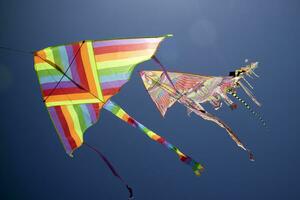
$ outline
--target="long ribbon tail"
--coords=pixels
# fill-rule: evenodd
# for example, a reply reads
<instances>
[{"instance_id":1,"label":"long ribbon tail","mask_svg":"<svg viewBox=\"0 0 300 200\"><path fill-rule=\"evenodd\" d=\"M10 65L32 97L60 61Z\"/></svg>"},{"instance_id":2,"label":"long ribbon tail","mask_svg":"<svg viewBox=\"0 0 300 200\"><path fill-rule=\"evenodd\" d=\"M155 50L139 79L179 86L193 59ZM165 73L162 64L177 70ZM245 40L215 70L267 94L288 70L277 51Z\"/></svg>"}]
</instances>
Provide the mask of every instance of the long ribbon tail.
<instances>
[{"instance_id":1,"label":"long ribbon tail","mask_svg":"<svg viewBox=\"0 0 300 200\"><path fill-rule=\"evenodd\" d=\"M217 117L207 112L204 112L204 113L194 109L192 109L195 113L196 114L206 120L212 121L219 125L220 127L224 128L227 132L228 134L231 138L237 145L238 146L244 150L248 152L249 160L254 161L254 156L251 150L247 149L243 143L240 140L230 127L227 124Z\"/></svg>"},{"instance_id":2,"label":"long ribbon tail","mask_svg":"<svg viewBox=\"0 0 300 200\"><path fill-rule=\"evenodd\" d=\"M262 124L264 128L265 127L267 129L268 129L266 123L266 121L261 117L259 113L255 112L250 106L248 103L247 103L236 94L236 93L229 91L228 93L230 94L242 103L255 117L257 117Z\"/></svg>"},{"instance_id":3,"label":"long ribbon tail","mask_svg":"<svg viewBox=\"0 0 300 200\"><path fill-rule=\"evenodd\" d=\"M105 163L109 169L110 169L114 176L118 178L126 187L129 193L129 198L127 199L133 199L133 191L132 189L127 183L119 174L115 169L108 159L103 155L104 154L99 151L99 150L94 147L90 145L85 142L84 145L86 146L97 154Z\"/></svg>"},{"instance_id":4,"label":"long ribbon tail","mask_svg":"<svg viewBox=\"0 0 300 200\"><path fill-rule=\"evenodd\" d=\"M191 167L194 172L198 177L204 169L203 166L190 157L186 155L177 148L162 137L152 131L140 123L130 116L119 106L111 101L108 101L104 106L104 108L112 113L116 116L130 125L134 127L138 128L142 131L151 139L161 144L165 147L173 151L178 155L180 160Z\"/></svg>"}]
</instances>

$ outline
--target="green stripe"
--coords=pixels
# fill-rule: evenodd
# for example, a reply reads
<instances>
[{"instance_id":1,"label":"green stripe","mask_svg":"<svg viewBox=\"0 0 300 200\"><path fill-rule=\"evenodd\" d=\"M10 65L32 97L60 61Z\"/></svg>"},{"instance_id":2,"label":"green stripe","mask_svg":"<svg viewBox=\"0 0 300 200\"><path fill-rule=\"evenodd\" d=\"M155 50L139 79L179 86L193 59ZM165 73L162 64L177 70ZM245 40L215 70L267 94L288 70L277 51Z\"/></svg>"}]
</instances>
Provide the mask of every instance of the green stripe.
<instances>
[{"instance_id":1,"label":"green stripe","mask_svg":"<svg viewBox=\"0 0 300 200\"><path fill-rule=\"evenodd\" d=\"M65 71L64 69L65 65L64 67L61 60L60 50L59 52L59 47L55 48L52 48L52 51L54 59L54 63L58 66L64 71Z\"/></svg>"},{"instance_id":2,"label":"green stripe","mask_svg":"<svg viewBox=\"0 0 300 200\"><path fill-rule=\"evenodd\" d=\"M74 109L76 112L79 120L80 126L82 130L83 133L87 128L87 124L85 122L84 114L80 106L81 105L74 105Z\"/></svg>"},{"instance_id":3,"label":"green stripe","mask_svg":"<svg viewBox=\"0 0 300 200\"><path fill-rule=\"evenodd\" d=\"M53 76L58 75L62 75L60 74L62 73L57 70L53 68L54 69L42 70L37 71L38 75L38 77L46 77L50 75Z\"/></svg>"},{"instance_id":4,"label":"green stripe","mask_svg":"<svg viewBox=\"0 0 300 200\"><path fill-rule=\"evenodd\" d=\"M110 69L109 68L103 69L98 69L98 72L100 76L106 76L111 75L115 73L127 73L131 70L130 68L134 65L125 65L123 66L122 66Z\"/></svg>"}]
</instances>

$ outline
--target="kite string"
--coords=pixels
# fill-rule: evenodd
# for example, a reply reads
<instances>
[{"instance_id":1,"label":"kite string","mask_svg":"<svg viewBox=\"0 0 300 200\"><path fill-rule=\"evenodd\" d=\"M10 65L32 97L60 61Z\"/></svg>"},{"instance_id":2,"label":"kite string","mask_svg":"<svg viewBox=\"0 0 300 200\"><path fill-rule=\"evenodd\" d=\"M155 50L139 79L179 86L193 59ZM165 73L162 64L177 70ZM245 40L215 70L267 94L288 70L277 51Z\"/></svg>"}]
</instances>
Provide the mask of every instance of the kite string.
<instances>
[{"instance_id":1,"label":"kite string","mask_svg":"<svg viewBox=\"0 0 300 200\"><path fill-rule=\"evenodd\" d=\"M75 54L68 67L64 73L63 71L63 74L60 79L55 86L50 92L48 96L44 99L44 102L46 102L46 101L52 94L57 88L60 83L62 80L66 75L66 74L72 65L79 52L81 48L85 42L86 41L83 41L78 49Z\"/></svg>"},{"instance_id":2,"label":"kite string","mask_svg":"<svg viewBox=\"0 0 300 200\"><path fill-rule=\"evenodd\" d=\"M179 93L176 88L169 75L166 69L163 64L159 61L157 57L154 55L152 58L161 68L166 76L168 80L176 91L177 92Z\"/></svg>"},{"instance_id":3,"label":"kite string","mask_svg":"<svg viewBox=\"0 0 300 200\"><path fill-rule=\"evenodd\" d=\"M178 97L174 99L178 100L185 95L183 94L182 93L178 91L170 77L166 69L163 64L159 61L157 57L154 55L152 58L161 68L166 76L171 85L172 85L178 96Z\"/></svg>"},{"instance_id":4,"label":"kite string","mask_svg":"<svg viewBox=\"0 0 300 200\"><path fill-rule=\"evenodd\" d=\"M0 46L0 49L7 51L19 53L28 54L32 55L34 52L27 51L20 49L13 48L2 46Z\"/></svg>"},{"instance_id":5,"label":"kite string","mask_svg":"<svg viewBox=\"0 0 300 200\"><path fill-rule=\"evenodd\" d=\"M83 144L96 153L105 163L111 171L115 177L117 177L126 187L129 193L129 198L128 198L129 200L133 199L133 191L132 189L127 183L118 173L113 166L109 161L99 150L85 142Z\"/></svg>"}]
</instances>

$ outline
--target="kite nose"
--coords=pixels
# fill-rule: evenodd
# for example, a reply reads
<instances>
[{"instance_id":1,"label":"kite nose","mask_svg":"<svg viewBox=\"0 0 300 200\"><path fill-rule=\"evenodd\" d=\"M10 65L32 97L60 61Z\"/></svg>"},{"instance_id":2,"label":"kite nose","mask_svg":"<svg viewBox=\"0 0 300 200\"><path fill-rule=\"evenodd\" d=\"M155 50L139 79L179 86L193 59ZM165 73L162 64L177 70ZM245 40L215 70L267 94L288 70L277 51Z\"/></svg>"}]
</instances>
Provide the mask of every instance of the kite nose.
<instances>
[{"instance_id":1,"label":"kite nose","mask_svg":"<svg viewBox=\"0 0 300 200\"><path fill-rule=\"evenodd\" d=\"M139 72L141 76L144 76L145 72L143 71L141 71Z\"/></svg>"}]
</instances>

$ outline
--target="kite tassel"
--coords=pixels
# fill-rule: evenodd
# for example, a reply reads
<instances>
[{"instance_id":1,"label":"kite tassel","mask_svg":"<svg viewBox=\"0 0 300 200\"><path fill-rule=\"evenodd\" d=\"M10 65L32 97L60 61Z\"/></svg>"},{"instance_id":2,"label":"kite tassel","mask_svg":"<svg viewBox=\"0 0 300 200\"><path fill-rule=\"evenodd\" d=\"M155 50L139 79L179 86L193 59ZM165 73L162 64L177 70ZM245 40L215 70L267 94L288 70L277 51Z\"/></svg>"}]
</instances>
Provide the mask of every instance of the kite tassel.
<instances>
[{"instance_id":1,"label":"kite tassel","mask_svg":"<svg viewBox=\"0 0 300 200\"><path fill-rule=\"evenodd\" d=\"M253 153L249 150L247 150L249 157L250 162L251 161L255 161L255 159Z\"/></svg>"},{"instance_id":2,"label":"kite tassel","mask_svg":"<svg viewBox=\"0 0 300 200\"><path fill-rule=\"evenodd\" d=\"M130 200L134 199L133 194L133 190L124 180L118 173L113 166L109 161L99 150L92 146L86 143L82 143L86 146L93 151L104 161L107 166L111 171L113 175L119 179L126 187L129 193L129 195L128 200Z\"/></svg>"},{"instance_id":3,"label":"kite tassel","mask_svg":"<svg viewBox=\"0 0 300 200\"><path fill-rule=\"evenodd\" d=\"M129 191L129 195L128 200L133 200L134 199L133 192L132 188L128 185L126 185L127 190Z\"/></svg>"}]
</instances>

